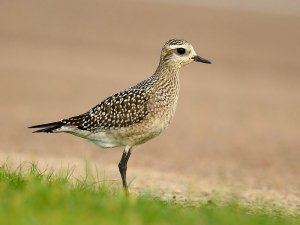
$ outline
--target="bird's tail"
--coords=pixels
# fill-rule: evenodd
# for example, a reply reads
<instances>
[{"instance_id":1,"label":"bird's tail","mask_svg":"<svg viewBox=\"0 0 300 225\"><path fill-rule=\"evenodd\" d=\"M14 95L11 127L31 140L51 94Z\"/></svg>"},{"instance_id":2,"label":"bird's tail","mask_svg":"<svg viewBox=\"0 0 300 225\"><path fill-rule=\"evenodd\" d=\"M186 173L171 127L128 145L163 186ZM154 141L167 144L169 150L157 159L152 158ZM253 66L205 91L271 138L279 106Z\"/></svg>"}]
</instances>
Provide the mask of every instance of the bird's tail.
<instances>
[{"instance_id":1,"label":"bird's tail","mask_svg":"<svg viewBox=\"0 0 300 225\"><path fill-rule=\"evenodd\" d=\"M56 129L61 128L64 124L64 123L60 121L56 121L58 122L54 122L45 124L35 125L27 128L35 128L39 130L33 131L33 133L44 132L49 133L53 133Z\"/></svg>"}]
</instances>

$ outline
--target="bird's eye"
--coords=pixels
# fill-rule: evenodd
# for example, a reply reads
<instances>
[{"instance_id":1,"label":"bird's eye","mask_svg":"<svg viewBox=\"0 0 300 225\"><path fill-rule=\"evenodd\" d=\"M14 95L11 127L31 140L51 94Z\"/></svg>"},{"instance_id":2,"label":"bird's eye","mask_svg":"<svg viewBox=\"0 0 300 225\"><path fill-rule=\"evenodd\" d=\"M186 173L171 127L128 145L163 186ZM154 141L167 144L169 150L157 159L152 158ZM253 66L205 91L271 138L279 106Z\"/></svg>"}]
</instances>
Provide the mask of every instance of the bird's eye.
<instances>
[{"instance_id":1,"label":"bird's eye","mask_svg":"<svg viewBox=\"0 0 300 225\"><path fill-rule=\"evenodd\" d=\"M181 55L185 54L186 50L183 48L178 48L176 49L178 54Z\"/></svg>"}]
</instances>

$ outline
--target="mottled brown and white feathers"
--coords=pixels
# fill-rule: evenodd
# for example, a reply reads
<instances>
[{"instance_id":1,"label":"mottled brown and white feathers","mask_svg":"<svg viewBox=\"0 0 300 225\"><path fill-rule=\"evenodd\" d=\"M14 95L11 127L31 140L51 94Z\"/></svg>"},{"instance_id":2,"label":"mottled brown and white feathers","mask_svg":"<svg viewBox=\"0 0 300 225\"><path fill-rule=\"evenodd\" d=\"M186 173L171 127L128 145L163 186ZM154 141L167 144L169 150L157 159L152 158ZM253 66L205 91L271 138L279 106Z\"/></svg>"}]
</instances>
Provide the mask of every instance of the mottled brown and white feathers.
<instances>
[{"instance_id":1,"label":"mottled brown and white feathers","mask_svg":"<svg viewBox=\"0 0 300 225\"><path fill-rule=\"evenodd\" d=\"M140 122L149 114L148 109L147 103L150 97L150 93L143 89L126 89L106 99L86 113L78 116L72 117L68 119L62 120L63 124L70 125L77 127L78 129L85 130L95 133L100 131L104 131L108 129L117 129L123 127L127 127Z\"/></svg>"},{"instance_id":2,"label":"mottled brown and white feathers","mask_svg":"<svg viewBox=\"0 0 300 225\"><path fill-rule=\"evenodd\" d=\"M38 125L30 128L41 128L35 132L67 132L90 140L102 147L129 146L131 147L135 145L140 144L156 136L160 133L167 127L174 115L179 95L179 75L181 67L195 61L210 62L198 56L197 56L191 44L181 39L171 39L163 46L158 67L154 74L145 80L132 87L119 92L107 98L99 104L86 113L56 122L47 124Z\"/></svg>"}]
</instances>

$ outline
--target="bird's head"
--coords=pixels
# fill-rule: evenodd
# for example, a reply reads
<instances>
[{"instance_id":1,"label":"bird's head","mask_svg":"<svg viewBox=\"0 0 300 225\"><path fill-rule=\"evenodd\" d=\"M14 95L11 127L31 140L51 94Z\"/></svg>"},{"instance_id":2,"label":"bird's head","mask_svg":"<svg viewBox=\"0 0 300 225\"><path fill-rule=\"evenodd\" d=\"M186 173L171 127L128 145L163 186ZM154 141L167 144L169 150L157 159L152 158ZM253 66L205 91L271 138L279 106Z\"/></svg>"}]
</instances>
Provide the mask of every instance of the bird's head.
<instances>
[{"instance_id":1,"label":"bird's head","mask_svg":"<svg viewBox=\"0 0 300 225\"><path fill-rule=\"evenodd\" d=\"M203 58L196 54L196 53L192 45L186 41L182 39L172 39L168 41L167 41L163 47L161 53L160 59L162 63L172 66L182 67L195 61L210 64L212 63L208 60Z\"/></svg>"}]
</instances>

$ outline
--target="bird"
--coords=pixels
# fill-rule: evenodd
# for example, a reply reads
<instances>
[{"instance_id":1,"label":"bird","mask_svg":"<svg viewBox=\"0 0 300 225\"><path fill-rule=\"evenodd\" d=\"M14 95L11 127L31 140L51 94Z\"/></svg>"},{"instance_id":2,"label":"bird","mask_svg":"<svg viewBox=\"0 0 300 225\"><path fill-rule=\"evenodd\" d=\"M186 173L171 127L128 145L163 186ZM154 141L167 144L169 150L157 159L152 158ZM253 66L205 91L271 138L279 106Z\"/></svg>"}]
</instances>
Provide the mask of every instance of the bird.
<instances>
[{"instance_id":1,"label":"bird","mask_svg":"<svg viewBox=\"0 0 300 225\"><path fill-rule=\"evenodd\" d=\"M197 55L192 45L184 39L174 38L167 41L163 46L161 51L159 63L154 73L143 81L129 88L123 90L105 99L87 112L76 116L49 123L32 126L28 127L37 129L32 133L38 133L42 132L51 133L58 133L62 132L71 134L88 140L103 148L124 147L124 150L118 166L122 181L123 189L127 195L129 192L126 178L127 164L132 152L133 148L142 144L159 135L167 128L174 116L178 101L180 85L179 79L181 68L193 62L199 62L211 65L210 61Z\"/></svg>"}]
</instances>

